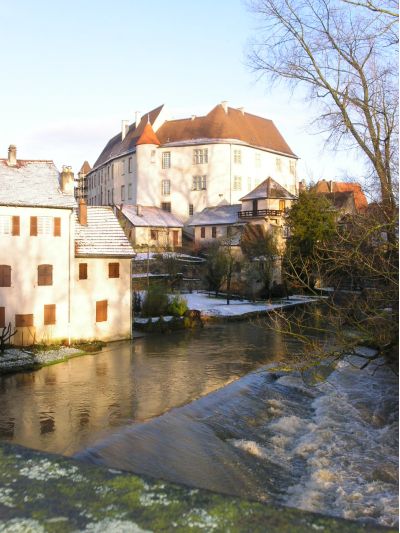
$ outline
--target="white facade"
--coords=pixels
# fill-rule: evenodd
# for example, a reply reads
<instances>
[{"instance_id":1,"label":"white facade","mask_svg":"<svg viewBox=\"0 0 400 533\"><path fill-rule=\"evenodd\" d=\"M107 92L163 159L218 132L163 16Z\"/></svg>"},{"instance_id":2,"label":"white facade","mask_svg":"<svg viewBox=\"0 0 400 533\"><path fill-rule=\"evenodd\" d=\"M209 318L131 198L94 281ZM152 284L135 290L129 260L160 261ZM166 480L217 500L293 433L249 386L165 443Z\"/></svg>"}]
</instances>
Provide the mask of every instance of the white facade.
<instances>
[{"instance_id":1,"label":"white facade","mask_svg":"<svg viewBox=\"0 0 400 533\"><path fill-rule=\"evenodd\" d=\"M296 172L297 158L287 146L287 153L249 144L239 139L196 138L168 143L168 137L163 144L138 144L131 149L105 160L91 171L88 176L88 205L110 205L123 203L162 207L185 221L194 213L201 211L206 207L215 206L225 203L232 204L238 203L239 199L269 177L273 178L292 194L298 195L298 186ZM153 123L153 133L157 134L157 129L163 130L162 122L158 120ZM258 118L247 114L245 119L250 122ZM233 113L230 107L226 113Z\"/></svg>"}]
</instances>

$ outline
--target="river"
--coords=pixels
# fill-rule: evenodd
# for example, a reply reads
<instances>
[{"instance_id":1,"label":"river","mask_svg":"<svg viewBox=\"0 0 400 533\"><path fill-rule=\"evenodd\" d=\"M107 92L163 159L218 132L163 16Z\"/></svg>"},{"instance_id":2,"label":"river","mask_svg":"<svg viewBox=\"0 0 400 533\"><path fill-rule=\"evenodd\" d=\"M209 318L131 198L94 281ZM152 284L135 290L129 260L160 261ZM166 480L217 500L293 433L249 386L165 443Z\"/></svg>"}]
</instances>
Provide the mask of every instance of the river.
<instances>
[{"instance_id":1,"label":"river","mask_svg":"<svg viewBox=\"0 0 400 533\"><path fill-rule=\"evenodd\" d=\"M267 372L264 365L289 357L300 349L295 341L285 345L278 334L247 322L208 326L204 329L165 336L151 336L128 343L109 344L101 353L78 358L34 372L5 376L0 379L0 438L42 450L74 455L82 460L226 493L384 525L393 525L397 518L397 442L398 422L397 379L388 369L380 368L373 374L370 367L362 371L348 363L341 363L322 384L307 386L299 375Z\"/></svg>"}]
</instances>

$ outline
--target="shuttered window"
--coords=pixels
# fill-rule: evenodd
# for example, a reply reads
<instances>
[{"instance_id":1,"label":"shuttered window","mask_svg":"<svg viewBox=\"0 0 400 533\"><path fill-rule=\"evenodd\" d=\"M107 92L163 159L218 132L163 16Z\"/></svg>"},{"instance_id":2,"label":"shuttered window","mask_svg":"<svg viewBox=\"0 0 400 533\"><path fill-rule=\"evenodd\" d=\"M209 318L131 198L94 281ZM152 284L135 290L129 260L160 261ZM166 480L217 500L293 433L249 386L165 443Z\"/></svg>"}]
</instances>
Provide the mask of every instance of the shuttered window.
<instances>
[{"instance_id":1,"label":"shuttered window","mask_svg":"<svg viewBox=\"0 0 400 533\"><path fill-rule=\"evenodd\" d=\"M48 305L44 305L44 325L55 325L56 323L56 305L54 304L46 304Z\"/></svg>"},{"instance_id":2,"label":"shuttered window","mask_svg":"<svg viewBox=\"0 0 400 533\"><path fill-rule=\"evenodd\" d=\"M15 323L16 327L31 327L33 326L33 322L34 316L33 314L16 314L15 317Z\"/></svg>"},{"instance_id":3,"label":"shuttered window","mask_svg":"<svg viewBox=\"0 0 400 533\"><path fill-rule=\"evenodd\" d=\"M59 217L54 217L54 236L58 237L61 236L61 218Z\"/></svg>"},{"instance_id":4,"label":"shuttered window","mask_svg":"<svg viewBox=\"0 0 400 533\"><path fill-rule=\"evenodd\" d=\"M108 304L107 300L103 300L101 301L97 301L96 304L96 322L100 322L107 321L107 310Z\"/></svg>"},{"instance_id":5,"label":"shuttered window","mask_svg":"<svg viewBox=\"0 0 400 533\"><path fill-rule=\"evenodd\" d=\"M45 286L52 285L53 283L53 266L51 265L39 265L38 268L38 285L41 286Z\"/></svg>"},{"instance_id":6,"label":"shuttered window","mask_svg":"<svg viewBox=\"0 0 400 533\"><path fill-rule=\"evenodd\" d=\"M1 215L0 218L0 234L5 235L10 235L11 233L11 217L7 215Z\"/></svg>"},{"instance_id":7,"label":"shuttered window","mask_svg":"<svg viewBox=\"0 0 400 533\"><path fill-rule=\"evenodd\" d=\"M0 307L0 328L4 328L6 326L5 321L5 307Z\"/></svg>"},{"instance_id":8,"label":"shuttered window","mask_svg":"<svg viewBox=\"0 0 400 533\"><path fill-rule=\"evenodd\" d=\"M80 263L79 266L79 279L82 280L86 280L87 278L87 263Z\"/></svg>"},{"instance_id":9,"label":"shuttered window","mask_svg":"<svg viewBox=\"0 0 400 533\"><path fill-rule=\"evenodd\" d=\"M20 234L20 217L18 216L12 216L12 235L15 236L19 236Z\"/></svg>"},{"instance_id":10,"label":"shuttered window","mask_svg":"<svg viewBox=\"0 0 400 533\"><path fill-rule=\"evenodd\" d=\"M110 263L108 264L109 272L109 278L119 278L119 263Z\"/></svg>"},{"instance_id":11,"label":"shuttered window","mask_svg":"<svg viewBox=\"0 0 400 533\"><path fill-rule=\"evenodd\" d=\"M11 266L7 265L0 265L0 287L11 287Z\"/></svg>"},{"instance_id":12,"label":"shuttered window","mask_svg":"<svg viewBox=\"0 0 400 533\"><path fill-rule=\"evenodd\" d=\"M201 236L201 238L205 238L205 227L202 227L200 228L201 232L200 230Z\"/></svg>"},{"instance_id":13,"label":"shuttered window","mask_svg":"<svg viewBox=\"0 0 400 533\"><path fill-rule=\"evenodd\" d=\"M30 236L37 236L38 232L37 231L37 217L35 216L31 216L30 219Z\"/></svg>"}]
</instances>

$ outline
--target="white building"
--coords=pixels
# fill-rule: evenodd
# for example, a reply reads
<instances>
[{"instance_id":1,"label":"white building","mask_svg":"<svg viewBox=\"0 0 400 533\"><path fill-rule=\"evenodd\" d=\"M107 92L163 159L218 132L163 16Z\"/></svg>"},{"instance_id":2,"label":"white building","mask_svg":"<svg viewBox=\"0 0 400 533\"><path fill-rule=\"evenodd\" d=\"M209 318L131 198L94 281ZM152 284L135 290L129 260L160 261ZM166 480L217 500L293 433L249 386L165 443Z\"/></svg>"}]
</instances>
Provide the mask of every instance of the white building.
<instances>
[{"instance_id":1,"label":"white building","mask_svg":"<svg viewBox=\"0 0 400 533\"><path fill-rule=\"evenodd\" d=\"M206 115L179 120L165 120L164 106L153 110L130 125L124 120L122 124L122 131L109 141L87 176L88 200L89 205L136 204L161 207L186 221L193 213L201 211L206 207L222 204L237 204L242 196L252 190L269 176L273 178L292 194L297 194L298 188L296 173L297 156L293 153L272 121L247 113L242 109L229 108L224 101Z\"/></svg>"},{"instance_id":2,"label":"white building","mask_svg":"<svg viewBox=\"0 0 400 533\"><path fill-rule=\"evenodd\" d=\"M73 194L73 181L71 172L63 172L61 177L52 161L17 160L15 147L10 145L8 159L0 159L0 328L10 324L18 332L12 341L17 344L31 344L37 342L49 342L64 339L94 339L113 340L131 337L131 280L130 263L134 253L110 207L87 207L82 200L78 210Z\"/></svg>"}]
</instances>

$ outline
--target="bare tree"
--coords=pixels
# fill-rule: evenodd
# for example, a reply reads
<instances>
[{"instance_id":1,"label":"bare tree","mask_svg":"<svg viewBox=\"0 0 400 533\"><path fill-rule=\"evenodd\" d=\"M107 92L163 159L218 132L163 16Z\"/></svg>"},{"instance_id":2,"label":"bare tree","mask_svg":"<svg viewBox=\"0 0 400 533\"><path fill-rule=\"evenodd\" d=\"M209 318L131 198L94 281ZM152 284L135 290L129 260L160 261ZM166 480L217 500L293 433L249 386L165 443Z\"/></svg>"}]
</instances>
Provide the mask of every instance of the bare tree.
<instances>
[{"instance_id":1,"label":"bare tree","mask_svg":"<svg viewBox=\"0 0 400 533\"><path fill-rule=\"evenodd\" d=\"M378 186L384 213L390 219L396 209L397 199L398 139L398 122L397 9L391 0L375 2L368 0L253 0L250 5L252 10L257 14L262 26L250 54L250 63L255 70L268 78L270 82L286 82L293 87L302 86L309 90L308 97L318 104L314 124L318 124L321 131L327 132L328 141L335 146L356 147L368 164Z\"/></svg>"}]
</instances>

